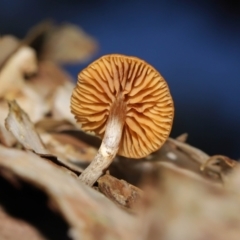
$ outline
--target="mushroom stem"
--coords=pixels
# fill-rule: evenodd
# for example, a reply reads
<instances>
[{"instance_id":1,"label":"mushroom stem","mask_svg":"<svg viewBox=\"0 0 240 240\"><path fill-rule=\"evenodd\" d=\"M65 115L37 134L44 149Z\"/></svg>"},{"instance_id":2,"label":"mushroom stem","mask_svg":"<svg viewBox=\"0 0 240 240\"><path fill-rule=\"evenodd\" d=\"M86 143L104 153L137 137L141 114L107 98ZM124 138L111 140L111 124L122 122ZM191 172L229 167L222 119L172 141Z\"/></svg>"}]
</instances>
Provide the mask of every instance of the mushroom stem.
<instances>
[{"instance_id":1,"label":"mushroom stem","mask_svg":"<svg viewBox=\"0 0 240 240\"><path fill-rule=\"evenodd\" d=\"M88 186L92 186L103 173L106 168L111 164L118 151L121 140L125 119L126 113L126 104L124 100L124 96L120 95L116 98L111 107L108 119L106 124L105 133L100 147L97 154L93 160L90 164L81 174L79 178L83 182Z\"/></svg>"}]
</instances>

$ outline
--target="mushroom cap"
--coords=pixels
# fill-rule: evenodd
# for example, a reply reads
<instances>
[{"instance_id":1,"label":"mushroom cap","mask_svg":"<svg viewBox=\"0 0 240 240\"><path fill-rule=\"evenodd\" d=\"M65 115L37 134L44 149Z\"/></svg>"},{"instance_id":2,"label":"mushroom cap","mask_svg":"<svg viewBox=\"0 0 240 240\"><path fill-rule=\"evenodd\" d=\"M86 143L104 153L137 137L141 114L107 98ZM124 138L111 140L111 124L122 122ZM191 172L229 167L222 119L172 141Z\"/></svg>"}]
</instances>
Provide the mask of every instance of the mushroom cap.
<instances>
[{"instance_id":1,"label":"mushroom cap","mask_svg":"<svg viewBox=\"0 0 240 240\"><path fill-rule=\"evenodd\" d=\"M93 132L97 135L103 138L105 131L106 124L112 104L120 92L124 96L124 100L126 104L126 115L123 129L121 142L119 147L118 154L130 158L142 158L159 149L163 144L169 135L171 130L174 114L174 104L166 82L159 72L146 62L136 57L126 56L118 54L111 54L102 57L92 63L86 68L81 71L78 76L78 81L71 98L71 110L77 121L81 124L81 128L86 131Z\"/></svg>"}]
</instances>

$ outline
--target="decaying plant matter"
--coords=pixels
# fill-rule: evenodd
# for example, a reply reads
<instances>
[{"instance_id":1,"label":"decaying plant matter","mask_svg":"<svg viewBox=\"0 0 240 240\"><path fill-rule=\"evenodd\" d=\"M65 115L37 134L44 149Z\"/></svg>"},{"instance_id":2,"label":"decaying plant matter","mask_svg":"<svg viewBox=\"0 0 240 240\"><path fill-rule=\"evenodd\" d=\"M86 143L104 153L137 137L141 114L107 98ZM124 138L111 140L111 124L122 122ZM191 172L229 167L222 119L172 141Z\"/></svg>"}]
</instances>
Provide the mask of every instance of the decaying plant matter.
<instances>
[{"instance_id":1,"label":"decaying plant matter","mask_svg":"<svg viewBox=\"0 0 240 240\"><path fill-rule=\"evenodd\" d=\"M141 78L137 81L132 80L130 85L124 85L124 71L116 71L115 66L125 66L121 69L126 71L128 63L133 74L137 69L130 64L132 60L143 73L149 73L149 77L161 77L150 67L144 68L144 62L127 58L127 62L121 62L121 57L111 56L95 62L95 69L84 70L80 75L78 84L85 84L81 90L75 89L81 95L73 97L83 103L73 108L81 113L77 118L85 131L94 131L98 136L103 137L110 116L119 112L111 110L111 105L119 107L119 100L124 96L120 94L116 100L113 94L123 90L121 83L129 90L134 85L134 90L126 97L131 105L120 104L125 112L123 116L125 120L122 137L117 154L105 174L91 187L84 184L79 180L79 176L95 157L101 144L101 140L95 136L84 133L79 127L70 111L70 99L74 86L72 78L57 63L81 62L89 58L97 47L96 41L73 25L56 25L50 22L45 22L30 30L23 41L11 36L1 36L0 42L0 239L17 240L21 239L46 240L81 240L109 239L122 240L128 239L151 240L197 240L201 239L222 240L239 240L240 232L240 167L238 162L217 153L213 157L186 142L187 133L176 138L158 139L158 129L146 118L158 113L156 108L149 116L147 110L153 100L160 96L166 100L158 106L167 105L166 114L172 106L172 101L167 92L155 89L158 81L146 82ZM168 136L173 115L172 107L170 118L164 115L154 120L157 126L162 123L169 127L163 135ZM93 76L108 79L100 84L95 81L96 86L92 88L89 83ZM108 82L112 72L115 80ZM142 105L137 104L140 99L146 102ZM146 101L152 91L151 102ZM130 157L140 158L135 162ZM164 86L165 82L160 80L160 85ZM95 104L89 105L91 99ZM134 148L130 146L139 142ZM122 80L120 85L116 79ZM95 113L96 108L101 114ZM63 51L57 51L64 46ZM98 70L104 67L104 72ZM135 122L138 117L139 125ZM145 149L150 146L149 152Z\"/></svg>"}]
</instances>

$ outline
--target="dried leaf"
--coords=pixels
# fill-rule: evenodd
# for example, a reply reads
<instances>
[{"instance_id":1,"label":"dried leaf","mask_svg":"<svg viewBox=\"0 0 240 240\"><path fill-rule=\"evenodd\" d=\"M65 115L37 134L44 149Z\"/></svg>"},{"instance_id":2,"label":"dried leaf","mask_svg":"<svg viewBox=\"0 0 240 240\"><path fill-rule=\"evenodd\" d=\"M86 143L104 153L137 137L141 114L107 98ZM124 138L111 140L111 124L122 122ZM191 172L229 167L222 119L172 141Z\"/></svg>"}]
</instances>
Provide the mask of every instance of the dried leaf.
<instances>
[{"instance_id":1,"label":"dried leaf","mask_svg":"<svg viewBox=\"0 0 240 240\"><path fill-rule=\"evenodd\" d=\"M186 133L184 133L175 138L176 140L182 142L186 142L188 137L188 134Z\"/></svg>"},{"instance_id":2,"label":"dried leaf","mask_svg":"<svg viewBox=\"0 0 240 240\"><path fill-rule=\"evenodd\" d=\"M11 147L15 144L17 140L16 139L11 132L7 131L5 127L4 129L4 127L0 125L0 143L7 147Z\"/></svg>"},{"instance_id":3,"label":"dried leaf","mask_svg":"<svg viewBox=\"0 0 240 240\"><path fill-rule=\"evenodd\" d=\"M28 47L23 46L17 50L8 60L0 72L0 98L4 97L9 99L13 99L15 98L15 94L19 92L22 87L24 86L25 81L25 76L28 76L33 74L37 72L37 62L34 50Z\"/></svg>"},{"instance_id":4,"label":"dried leaf","mask_svg":"<svg viewBox=\"0 0 240 240\"><path fill-rule=\"evenodd\" d=\"M51 32L50 31L46 37L46 41L43 46L42 50L41 59L49 60L60 63L73 63L84 62L90 58L92 54L96 52L97 44L95 40L84 32L84 31L77 26L72 24L64 24L59 26L54 27Z\"/></svg>"},{"instance_id":5,"label":"dried leaf","mask_svg":"<svg viewBox=\"0 0 240 240\"><path fill-rule=\"evenodd\" d=\"M15 37L10 35L0 36L0 69L1 71L1 69L5 63L15 52L20 46L20 41Z\"/></svg>"},{"instance_id":6,"label":"dried leaf","mask_svg":"<svg viewBox=\"0 0 240 240\"><path fill-rule=\"evenodd\" d=\"M70 101L72 93L74 87L73 83L69 82L67 82L57 88L54 95L53 100L52 110L53 118L56 119L62 119L67 120L72 123L72 124L77 125L73 115L71 112L70 107Z\"/></svg>"},{"instance_id":7,"label":"dried leaf","mask_svg":"<svg viewBox=\"0 0 240 240\"><path fill-rule=\"evenodd\" d=\"M76 128L73 124L66 120L59 120L53 119L49 117L47 117L42 119L36 123L35 124L36 129L41 132L60 132L68 130L76 130Z\"/></svg>"},{"instance_id":8,"label":"dried leaf","mask_svg":"<svg viewBox=\"0 0 240 240\"><path fill-rule=\"evenodd\" d=\"M178 168L172 165L172 168L164 168L148 181L145 186L146 196L145 204L140 208L143 209L142 216L142 225L141 229L144 233L145 239L155 240L160 239L170 240L174 239L183 240L187 239L196 240L202 239L221 240L229 239L234 240L239 239L240 233L240 209L239 198L233 193L206 180L199 180L199 176L190 172L186 175L186 170Z\"/></svg>"},{"instance_id":9,"label":"dried leaf","mask_svg":"<svg viewBox=\"0 0 240 240\"><path fill-rule=\"evenodd\" d=\"M57 25L50 21L45 21L32 28L27 35L24 41L39 50L39 57L41 61L45 60L49 60L58 63L75 63L84 62L89 59L92 55L97 49L97 44L95 40L86 33L79 27L75 25L67 23L61 25Z\"/></svg>"},{"instance_id":10,"label":"dried leaf","mask_svg":"<svg viewBox=\"0 0 240 240\"><path fill-rule=\"evenodd\" d=\"M206 154L206 153L201 150L194 147L190 145L176 140L171 138L168 138L168 142L176 146L178 149L187 154L195 161L199 163L200 165L206 162L210 157L210 156ZM209 169L213 171L219 172L220 171L219 167L215 166L209 166Z\"/></svg>"},{"instance_id":11,"label":"dried leaf","mask_svg":"<svg viewBox=\"0 0 240 240\"><path fill-rule=\"evenodd\" d=\"M229 158L229 157L221 155L213 155L215 156L211 156L206 162L201 165L200 169L203 171L205 170L205 168L211 164L212 165L216 165L220 166L222 171L226 171L235 167L239 163L234 160Z\"/></svg>"},{"instance_id":12,"label":"dried leaf","mask_svg":"<svg viewBox=\"0 0 240 240\"><path fill-rule=\"evenodd\" d=\"M68 74L62 69L57 65L55 63L46 61L41 61L43 62L39 62L39 67L37 75L36 75L27 83L36 91L37 91L42 98L46 98L51 99L55 92L58 87L66 83L67 82L73 82L73 80L69 74Z\"/></svg>"},{"instance_id":13,"label":"dried leaf","mask_svg":"<svg viewBox=\"0 0 240 240\"><path fill-rule=\"evenodd\" d=\"M49 134L47 133L41 133L41 137L46 147L51 154L58 156L59 159L63 159L64 162L69 162L77 164L86 163L87 163L91 162L95 155L96 155L97 151L96 149L90 146L89 146L80 140L67 134L63 133L54 134L54 133Z\"/></svg>"},{"instance_id":14,"label":"dried leaf","mask_svg":"<svg viewBox=\"0 0 240 240\"><path fill-rule=\"evenodd\" d=\"M9 101L9 113L5 123L6 128L14 135L19 142L23 145L25 149L32 150L40 154L48 154L48 153L43 144L35 129L33 124L26 113L19 106L16 101Z\"/></svg>"},{"instance_id":15,"label":"dried leaf","mask_svg":"<svg viewBox=\"0 0 240 240\"><path fill-rule=\"evenodd\" d=\"M67 160L67 155L62 155L62 148L58 148L57 151L49 151L44 145L35 128L33 124L26 113L20 108L16 101L9 101L9 113L5 123L6 127L16 138L23 146L25 149L33 151L42 157L49 159L59 165L67 168L79 174L83 169L75 165Z\"/></svg>"},{"instance_id":16,"label":"dried leaf","mask_svg":"<svg viewBox=\"0 0 240 240\"><path fill-rule=\"evenodd\" d=\"M9 170L17 176L41 189L51 198L56 210L60 212L66 220L71 228L70 234L74 240L83 239L95 240L96 238L101 239L136 239L136 225L135 218L117 207L109 200L105 198L98 192L80 183L81 182L68 174L67 174L58 167L43 160L33 153L12 149L8 149L4 147L0 146L0 166Z\"/></svg>"},{"instance_id":17,"label":"dried leaf","mask_svg":"<svg viewBox=\"0 0 240 240\"><path fill-rule=\"evenodd\" d=\"M41 96L39 92L31 87L29 84L25 84L25 85L21 90L15 97L14 99L17 100L17 101L24 111L31 115L31 120L34 122L36 122L43 118L49 111L50 107L50 102L49 104L48 99L44 99L44 96Z\"/></svg>"},{"instance_id":18,"label":"dried leaf","mask_svg":"<svg viewBox=\"0 0 240 240\"><path fill-rule=\"evenodd\" d=\"M126 182L126 181L115 178L108 174L106 174L98 179L98 187L101 192L109 198L118 204L124 207L133 209L134 208L138 205L141 200L143 196L143 191L140 189Z\"/></svg>"}]
</instances>

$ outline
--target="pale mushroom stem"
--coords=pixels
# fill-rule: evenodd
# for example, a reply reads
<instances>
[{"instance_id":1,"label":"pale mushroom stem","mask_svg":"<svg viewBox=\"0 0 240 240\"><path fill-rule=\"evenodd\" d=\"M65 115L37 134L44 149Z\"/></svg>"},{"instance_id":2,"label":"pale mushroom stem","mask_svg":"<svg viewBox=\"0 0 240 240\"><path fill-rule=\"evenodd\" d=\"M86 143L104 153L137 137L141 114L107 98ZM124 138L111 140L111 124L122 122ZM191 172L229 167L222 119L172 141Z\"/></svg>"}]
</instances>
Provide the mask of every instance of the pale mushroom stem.
<instances>
[{"instance_id":1,"label":"pale mushroom stem","mask_svg":"<svg viewBox=\"0 0 240 240\"><path fill-rule=\"evenodd\" d=\"M124 96L120 95L115 100L112 105L110 110L108 120L106 124L105 133L100 147L97 154L93 160L90 164L81 174L79 178L83 182L87 185L92 186L103 173L106 168L111 164L118 151L121 140L125 119L126 113L126 104L124 101Z\"/></svg>"}]
</instances>

